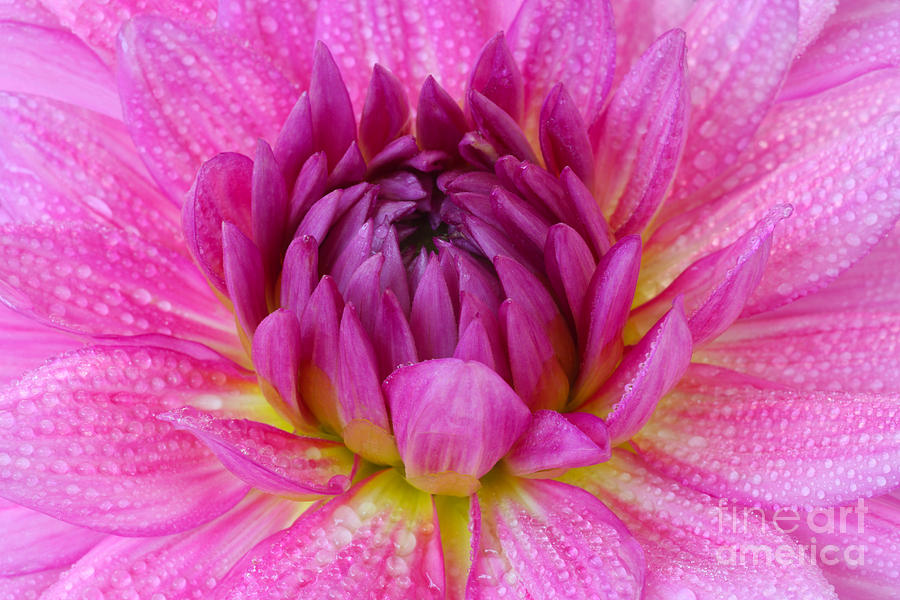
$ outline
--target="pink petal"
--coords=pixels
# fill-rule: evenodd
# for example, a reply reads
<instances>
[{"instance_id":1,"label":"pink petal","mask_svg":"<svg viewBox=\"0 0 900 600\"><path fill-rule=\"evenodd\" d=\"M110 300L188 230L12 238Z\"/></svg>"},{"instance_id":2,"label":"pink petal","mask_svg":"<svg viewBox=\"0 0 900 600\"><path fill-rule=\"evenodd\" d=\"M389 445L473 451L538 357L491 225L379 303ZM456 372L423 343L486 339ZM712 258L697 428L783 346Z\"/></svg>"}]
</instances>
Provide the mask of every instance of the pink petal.
<instances>
[{"instance_id":1,"label":"pink petal","mask_svg":"<svg viewBox=\"0 0 900 600\"><path fill-rule=\"evenodd\" d=\"M540 264L550 225L545 219L526 202L517 196L507 191L502 186L496 186L492 191L490 198L491 211L498 227L507 231L510 238L523 255L529 256L530 262ZM464 194L456 194L453 198L458 198Z\"/></svg>"},{"instance_id":2,"label":"pink petal","mask_svg":"<svg viewBox=\"0 0 900 600\"><path fill-rule=\"evenodd\" d=\"M340 373L339 342L339 326L344 304L331 276L324 276L311 296L300 321L301 327L301 351L299 377L301 397L309 410L314 414L318 421L327 425L334 431L340 431L341 425L338 412L339 402L338 398Z\"/></svg>"},{"instance_id":3,"label":"pink petal","mask_svg":"<svg viewBox=\"0 0 900 600\"><path fill-rule=\"evenodd\" d=\"M895 277L893 268L900 250L900 235L895 232L875 247L871 253L842 274L826 288L779 309L736 321L727 332L695 354L696 360L723 366L806 390L825 390L871 392L900 392L900 373L895 367L900 359L900 347L895 343L900 329L900 279Z\"/></svg>"},{"instance_id":4,"label":"pink petal","mask_svg":"<svg viewBox=\"0 0 900 600\"><path fill-rule=\"evenodd\" d=\"M24 0L17 2L6 2L0 5L0 20L17 21L25 23L55 28L60 27L59 20L37 0Z\"/></svg>"},{"instance_id":5,"label":"pink petal","mask_svg":"<svg viewBox=\"0 0 900 600\"><path fill-rule=\"evenodd\" d=\"M900 45L896 42L900 34L900 7L890 2L857 2L843 2L826 24L818 39L800 56L791 68L779 99L790 99L804 97L839 85L863 74L879 69L900 65Z\"/></svg>"},{"instance_id":6,"label":"pink petal","mask_svg":"<svg viewBox=\"0 0 900 600\"><path fill-rule=\"evenodd\" d=\"M569 472L563 479L595 495L621 518L643 550L647 563L647 576L643 598L647 600L715 599L752 600L768 597L783 600L837 600L817 566L809 564L808 557L798 564L800 548L770 523L759 518L760 509L749 509L749 518L745 521L742 513L744 507L724 503L666 477L635 455L621 450L615 450L611 461L599 466ZM788 556L787 560L776 560L776 556ZM732 519L732 510L736 511L737 519Z\"/></svg>"},{"instance_id":7,"label":"pink petal","mask_svg":"<svg viewBox=\"0 0 900 600\"><path fill-rule=\"evenodd\" d=\"M545 164L550 172L557 175L567 166L589 187L593 185L593 154L586 126L573 100L563 84L556 84L547 96L541 109L539 135L541 149Z\"/></svg>"},{"instance_id":8,"label":"pink petal","mask_svg":"<svg viewBox=\"0 0 900 600\"><path fill-rule=\"evenodd\" d=\"M609 444L602 449L575 425L571 423L559 412L547 410L538 410L532 414L531 423L503 460L514 476L546 478L560 475L568 469L592 465L608 460L610 453Z\"/></svg>"},{"instance_id":9,"label":"pink petal","mask_svg":"<svg viewBox=\"0 0 900 600\"><path fill-rule=\"evenodd\" d=\"M526 131L536 131L539 112L545 97L556 83L563 83L587 122L591 122L600 109L612 82L615 60L615 38L612 9L608 0L575 1L524 0L508 31L509 46L520 66L525 84L525 116L524 123Z\"/></svg>"},{"instance_id":10,"label":"pink petal","mask_svg":"<svg viewBox=\"0 0 900 600\"><path fill-rule=\"evenodd\" d=\"M751 230L747 232L731 245L702 258L690 266L668 287L653 299L633 311L629 320L631 326L639 333L643 333L679 295L683 295L690 328L695 345L700 345L718 336L741 314L749 297L754 293L761 279L768 260L775 227L792 212L788 205L775 208Z\"/></svg>"},{"instance_id":11,"label":"pink petal","mask_svg":"<svg viewBox=\"0 0 900 600\"><path fill-rule=\"evenodd\" d=\"M399 368L386 379L383 386L390 408L397 444L405 465L407 479L421 489L435 493L464 496L472 493L479 485L478 480L502 458L525 429L529 421L529 412L522 401L496 373L480 363L448 358L423 362Z\"/></svg>"},{"instance_id":12,"label":"pink petal","mask_svg":"<svg viewBox=\"0 0 900 600\"><path fill-rule=\"evenodd\" d=\"M200 442L154 418L159 414L191 402L230 409L259 405L247 401L251 383L246 374L225 361L199 360L178 352L150 347L96 347L67 354L33 372L0 395L0 428L6 431L0 439L0 496L71 523L121 535L164 535L194 527L225 512L245 495L248 487L222 468L215 456Z\"/></svg>"},{"instance_id":13,"label":"pink petal","mask_svg":"<svg viewBox=\"0 0 900 600\"><path fill-rule=\"evenodd\" d=\"M6 91L40 95L86 108L121 120L121 108L113 76L106 64L76 36L64 30L3 20L0 24L0 52L5 57L0 66L0 89Z\"/></svg>"},{"instance_id":14,"label":"pink petal","mask_svg":"<svg viewBox=\"0 0 900 600\"><path fill-rule=\"evenodd\" d=\"M334 169L351 144L356 138L356 120L347 90L338 67L327 47L319 41L315 48L312 74L309 93L314 144L316 148L322 149L327 154L329 166Z\"/></svg>"},{"instance_id":15,"label":"pink petal","mask_svg":"<svg viewBox=\"0 0 900 600\"><path fill-rule=\"evenodd\" d=\"M426 0L413 4L399 0L376 2L369 0L353 0L341 2L326 2L319 5L316 37L328 45L348 75L348 85L354 106L361 107L372 66L377 62L391 71L403 85L412 102L426 76L433 75L455 100L462 98L472 59L491 35L506 27L505 12L510 9L501 2L482 2L471 0Z\"/></svg>"},{"instance_id":16,"label":"pink petal","mask_svg":"<svg viewBox=\"0 0 900 600\"><path fill-rule=\"evenodd\" d=\"M507 300L500 307L499 318L506 341L506 353L509 358L511 377L516 392L530 409L543 409L561 410L566 403L569 392L569 382L566 372L554 351L553 345L548 333L521 304L513 300Z\"/></svg>"},{"instance_id":17,"label":"pink petal","mask_svg":"<svg viewBox=\"0 0 900 600\"><path fill-rule=\"evenodd\" d=\"M108 598L152 598L152 593L170 600L190 600L201 597L208 598L219 581L223 580L231 567L248 551L268 536L288 527L306 505L251 492L235 509L210 523L179 535L151 538L109 538L83 557L42 596L42 600L83 600L102 593Z\"/></svg>"},{"instance_id":18,"label":"pink petal","mask_svg":"<svg viewBox=\"0 0 900 600\"><path fill-rule=\"evenodd\" d=\"M616 26L616 69L615 82L618 83L630 71L634 64L652 43L666 31L682 25L692 6L694 0L611 0Z\"/></svg>"},{"instance_id":19,"label":"pink petal","mask_svg":"<svg viewBox=\"0 0 900 600\"><path fill-rule=\"evenodd\" d=\"M282 170L285 179L289 184L296 179L301 169L314 151L310 101L307 92L303 92L294 105L283 124L273 147L276 159ZM292 224L298 219L302 216L292 207Z\"/></svg>"},{"instance_id":20,"label":"pink petal","mask_svg":"<svg viewBox=\"0 0 900 600\"><path fill-rule=\"evenodd\" d=\"M868 499L861 499L843 506L814 510L810 512L785 509L776 514L785 518L775 522L801 544L810 547L815 543L819 555L817 561L829 583L833 585L840 598L854 598L876 600L891 600L900 582L897 557L900 550L900 501L896 493Z\"/></svg>"},{"instance_id":21,"label":"pink petal","mask_svg":"<svg viewBox=\"0 0 900 600\"><path fill-rule=\"evenodd\" d=\"M317 424L300 397L298 372L300 361L300 353L301 331L299 322L295 314L288 310L278 309L267 316L256 329L251 344L253 364L260 380L260 385L265 396L274 409L287 420L303 431L316 431Z\"/></svg>"},{"instance_id":22,"label":"pink petal","mask_svg":"<svg viewBox=\"0 0 900 600\"><path fill-rule=\"evenodd\" d=\"M814 156L816 150L832 145L848 134L857 134L883 116L900 110L900 69L886 68L862 75L853 80L809 97L780 102L771 109L761 124L752 143L741 154L739 159L715 182L706 187L701 194L708 199L724 195L746 185L752 185L783 165L797 162L798 158ZM834 114L846 115L840 120L832 118Z\"/></svg>"},{"instance_id":23,"label":"pink petal","mask_svg":"<svg viewBox=\"0 0 900 600\"><path fill-rule=\"evenodd\" d=\"M319 151L309 157L302 165L295 181L289 204L289 215L287 230L289 234L294 232L313 204L324 196L327 189L328 172L327 167L327 158L324 152Z\"/></svg>"},{"instance_id":24,"label":"pink petal","mask_svg":"<svg viewBox=\"0 0 900 600\"><path fill-rule=\"evenodd\" d=\"M180 203L201 163L222 151L242 151L250 155L250 141L260 138L274 140L297 95L292 86L263 59L238 46L224 35L213 34L158 17L140 17L125 25L120 34L118 54L118 80L126 121L140 153L152 175L173 201ZM172 69L173 64L181 64L184 68Z\"/></svg>"},{"instance_id":25,"label":"pink petal","mask_svg":"<svg viewBox=\"0 0 900 600\"><path fill-rule=\"evenodd\" d=\"M566 303L563 308L567 308L567 316L575 322L576 315L580 316L584 299L596 266L590 249L578 233L566 224L558 223L550 228L544 251L546 274L552 285L557 298L564 299Z\"/></svg>"},{"instance_id":26,"label":"pink petal","mask_svg":"<svg viewBox=\"0 0 900 600\"><path fill-rule=\"evenodd\" d=\"M107 117L73 106L33 96L0 94L0 221L26 222L49 221L56 223L96 223L137 233L149 240L181 251L183 246L178 226L180 219L178 208L160 193L144 167L123 124Z\"/></svg>"},{"instance_id":27,"label":"pink petal","mask_svg":"<svg viewBox=\"0 0 900 600\"><path fill-rule=\"evenodd\" d=\"M161 420L169 422L177 429L193 434L215 454L226 468L246 483L261 491L297 500L317 499L322 495L337 495L349 489L351 479L356 469L356 462L353 454L338 442L308 437L299 437L272 426L245 419L220 419L211 413L188 407L158 415Z\"/></svg>"},{"instance_id":28,"label":"pink petal","mask_svg":"<svg viewBox=\"0 0 900 600\"><path fill-rule=\"evenodd\" d=\"M748 305L746 315L775 308L822 287L861 257L890 229L900 214L900 171L898 167L900 118L893 114L792 157L789 162L754 184L743 186L706 207L684 214L661 228L648 243L642 275L642 288L652 293L657 285L684 267L690 259L729 243L746 231L774 205L787 201L794 207L793 217L785 222L772 247L772 262Z\"/></svg>"},{"instance_id":29,"label":"pink petal","mask_svg":"<svg viewBox=\"0 0 900 600\"><path fill-rule=\"evenodd\" d=\"M457 342L457 325L446 281L441 273L437 257L432 257L429 261L422 279L414 295L410 317L410 324L421 359L451 357Z\"/></svg>"},{"instance_id":30,"label":"pink petal","mask_svg":"<svg viewBox=\"0 0 900 600\"><path fill-rule=\"evenodd\" d=\"M64 329L89 335L136 335L153 333L176 336L201 342L221 352L234 354L242 352L235 336L232 318L212 293L200 274L187 257L125 233L112 230L79 228L68 230L44 225L0 227L0 293L8 304L26 314Z\"/></svg>"},{"instance_id":31,"label":"pink petal","mask_svg":"<svg viewBox=\"0 0 900 600\"><path fill-rule=\"evenodd\" d=\"M410 111L405 90L395 76L376 63L373 70L360 123L360 145L365 156L371 158L378 154L388 143L399 137L408 133L410 124Z\"/></svg>"},{"instance_id":32,"label":"pink petal","mask_svg":"<svg viewBox=\"0 0 900 600\"><path fill-rule=\"evenodd\" d=\"M140 14L154 14L170 18L174 21L208 28L213 25L216 14L216 0L142 0L138 3L126 0L111 2L88 0L42 0L42 4L58 18L62 25L77 35L96 51L109 64L115 64L116 39L121 27L131 18Z\"/></svg>"},{"instance_id":33,"label":"pink petal","mask_svg":"<svg viewBox=\"0 0 900 600\"><path fill-rule=\"evenodd\" d=\"M534 321L534 325L543 329L543 333L552 345L553 353L567 374L574 374L576 357L575 345L569 328L559 311L555 301L546 288L545 284L519 263L504 256L497 256L493 262L507 298L512 300Z\"/></svg>"},{"instance_id":34,"label":"pink petal","mask_svg":"<svg viewBox=\"0 0 900 600\"><path fill-rule=\"evenodd\" d=\"M581 489L554 481L510 479L496 482L479 493L480 517L480 535L473 545L474 560L467 587L467 598L528 597L536 590L548 597L573 598L598 596L606 598L636 600L641 597L645 568L643 552L617 517L598 500Z\"/></svg>"},{"instance_id":35,"label":"pink petal","mask_svg":"<svg viewBox=\"0 0 900 600\"><path fill-rule=\"evenodd\" d=\"M799 57L806 49L821 33L827 21L832 17L838 5L838 0L799 0L798 5L799 10L798 39L795 55Z\"/></svg>"},{"instance_id":36,"label":"pink petal","mask_svg":"<svg viewBox=\"0 0 900 600\"><path fill-rule=\"evenodd\" d=\"M7 501L0 500L0 527L4 533L3 539L0 543L0 576L9 577L68 566L82 556L107 536L101 533L77 527Z\"/></svg>"},{"instance_id":37,"label":"pink petal","mask_svg":"<svg viewBox=\"0 0 900 600\"><path fill-rule=\"evenodd\" d=\"M222 153L205 162L200 168L183 207L182 220L185 240L194 259L208 280L218 291L227 294L224 270L222 228L223 220L233 224L247 237L252 237L251 195L253 162L244 155L233 153Z\"/></svg>"},{"instance_id":38,"label":"pink petal","mask_svg":"<svg viewBox=\"0 0 900 600\"><path fill-rule=\"evenodd\" d=\"M315 12L318 4L317 0L290 1L230 0L219 0L216 15L216 26L267 58L294 83L303 88L307 87L311 73L313 46L310 41L315 39Z\"/></svg>"},{"instance_id":39,"label":"pink petal","mask_svg":"<svg viewBox=\"0 0 900 600\"><path fill-rule=\"evenodd\" d=\"M573 218L564 220L572 224L592 247L595 258L599 258L611 248L612 232L603 216L599 205L581 179L576 176L572 170L567 167L562 172L560 178L565 188L565 192L572 207Z\"/></svg>"},{"instance_id":40,"label":"pink petal","mask_svg":"<svg viewBox=\"0 0 900 600\"><path fill-rule=\"evenodd\" d=\"M310 296L318 283L318 245L315 239L309 236L301 236L294 239L288 247L283 264L281 287L281 306L293 311L298 318L302 315Z\"/></svg>"},{"instance_id":41,"label":"pink petal","mask_svg":"<svg viewBox=\"0 0 900 600\"><path fill-rule=\"evenodd\" d=\"M685 33L680 30L671 30L663 35L650 46L624 78L597 126L594 143L598 153L594 169L601 204L618 236L641 232L651 220L668 190L680 158L686 134L689 106L685 59Z\"/></svg>"},{"instance_id":42,"label":"pink petal","mask_svg":"<svg viewBox=\"0 0 900 600\"><path fill-rule=\"evenodd\" d=\"M416 119L416 128L417 141L423 148L433 150L440 150L450 154L455 153L460 140L468 127L465 117L455 100L432 76L428 76L422 86L418 101Z\"/></svg>"},{"instance_id":43,"label":"pink petal","mask_svg":"<svg viewBox=\"0 0 900 600\"><path fill-rule=\"evenodd\" d=\"M419 361L414 335L408 321L397 297L392 290L386 290L382 295L380 308L376 321L376 333L373 337L373 342L380 366L379 370L380 376L385 377L400 365Z\"/></svg>"},{"instance_id":44,"label":"pink petal","mask_svg":"<svg viewBox=\"0 0 900 600\"><path fill-rule=\"evenodd\" d=\"M524 91L522 75L508 47L503 32L497 32L482 49L469 78L468 88L478 91L501 108L517 122L521 121L524 109Z\"/></svg>"},{"instance_id":45,"label":"pink petal","mask_svg":"<svg viewBox=\"0 0 900 600\"><path fill-rule=\"evenodd\" d=\"M471 113L479 132L493 147L501 155L510 154L520 159L533 163L538 162L531 145L521 127L500 107L476 90L469 90L466 97L466 107Z\"/></svg>"},{"instance_id":46,"label":"pink petal","mask_svg":"<svg viewBox=\"0 0 900 600\"><path fill-rule=\"evenodd\" d=\"M290 528L266 539L248 552L215 591L215 600L291 599L295 598L324 599L330 597L376 597L383 600L407 600L413 592L418 599L433 600L443 598L444 577L439 532L431 497L410 487L394 470L386 470L375 475L317 510L307 512Z\"/></svg>"},{"instance_id":47,"label":"pink petal","mask_svg":"<svg viewBox=\"0 0 900 600\"><path fill-rule=\"evenodd\" d=\"M252 338L256 328L268 314L266 299L266 282L262 255L258 247L232 224L224 221L222 230L223 246L223 262L226 285L230 298L233 303L238 322L243 332L248 338Z\"/></svg>"},{"instance_id":48,"label":"pink petal","mask_svg":"<svg viewBox=\"0 0 900 600\"><path fill-rule=\"evenodd\" d=\"M493 340L488 332L483 318L479 315L470 319L465 328L460 327L459 341L454 351L453 357L465 361L479 361L495 371L501 370L499 363L504 357L495 357Z\"/></svg>"},{"instance_id":49,"label":"pink petal","mask_svg":"<svg viewBox=\"0 0 900 600\"><path fill-rule=\"evenodd\" d=\"M774 100L793 58L798 18L797 0L757 0L750 5L740 0L699 0L682 27L687 32L689 77L692 83L691 96L692 104L689 133L671 197L663 210L667 216L685 208L684 198L710 181L736 160L738 152L747 145Z\"/></svg>"},{"instance_id":50,"label":"pink petal","mask_svg":"<svg viewBox=\"0 0 900 600\"><path fill-rule=\"evenodd\" d=\"M340 325L340 380L339 411L343 440L349 449L378 464L393 464L399 462L395 442L391 433L391 427L381 386L377 363L373 348L353 306L348 304L344 309Z\"/></svg>"},{"instance_id":51,"label":"pink petal","mask_svg":"<svg viewBox=\"0 0 900 600\"><path fill-rule=\"evenodd\" d=\"M288 216L288 199L286 185L271 148L264 140L259 140L253 166L251 196L253 239L260 250L268 280L274 282L277 272L280 268L285 248L286 223Z\"/></svg>"},{"instance_id":52,"label":"pink petal","mask_svg":"<svg viewBox=\"0 0 900 600\"><path fill-rule=\"evenodd\" d=\"M900 458L900 399L893 395L835 392L801 392L716 367L693 365L672 392L660 401L652 419L633 439L648 462L672 478L713 495L746 504L827 506L889 490L899 485L900 473L883 471L883 466Z\"/></svg>"},{"instance_id":53,"label":"pink petal","mask_svg":"<svg viewBox=\"0 0 900 600\"><path fill-rule=\"evenodd\" d=\"M81 347L84 343L78 337L50 326L43 322L35 320L0 303L0 331L4 332L0 340L0 387L12 382L27 371L37 367L54 355Z\"/></svg>"},{"instance_id":54,"label":"pink petal","mask_svg":"<svg viewBox=\"0 0 900 600\"><path fill-rule=\"evenodd\" d=\"M579 404L592 395L612 371L620 359L623 347L622 333L634 294L640 262L641 243L639 236L631 235L622 239L602 257L591 280L580 315L576 318L579 332L585 335L578 340L581 347L581 362L572 397L574 403Z\"/></svg>"},{"instance_id":55,"label":"pink petal","mask_svg":"<svg viewBox=\"0 0 900 600\"><path fill-rule=\"evenodd\" d=\"M0 600L38 600L43 592L57 581L62 573L66 572L64 568L41 571L24 575L9 577L0 577Z\"/></svg>"},{"instance_id":56,"label":"pink petal","mask_svg":"<svg viewBox=\"0 0 900 600\"><path fill-rule=\"evenodd\" d=\"M585 412L598 413L611 409L608 415L604 414L612 444L616 445L629 439L649 420L659 400L678 382L691 361L692 343L691 334L681 299L677 298L673 307L644 337L641 341L627 352L616 370L592 398L577 409Z\"/></svg>"}]
</instances>

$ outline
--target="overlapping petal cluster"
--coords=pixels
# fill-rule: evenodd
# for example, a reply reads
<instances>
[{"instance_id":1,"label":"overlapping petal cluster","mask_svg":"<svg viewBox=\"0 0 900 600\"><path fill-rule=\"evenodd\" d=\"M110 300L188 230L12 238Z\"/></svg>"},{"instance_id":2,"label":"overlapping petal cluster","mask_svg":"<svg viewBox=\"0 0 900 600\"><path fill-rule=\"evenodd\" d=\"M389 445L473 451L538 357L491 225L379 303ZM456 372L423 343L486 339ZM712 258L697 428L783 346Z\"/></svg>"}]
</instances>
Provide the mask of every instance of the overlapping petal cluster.
<instances>
[{"instance_id":1,"label":"overlapping petal cluster","mask_svg":"<svg viewBox=\"0 0 900 600\"><path fill-rule=\"evenodd\" d=\"M898 583L900 452L900 369L896 367L900 288L891 273L900 215L900 5L892 1L700 0L696 2L527 0L523 2L249 2L70 5L49 0L3 6L0 112L0 353L0 532L0 599L494 598L890 598ZM862 505L868 501L867 525L824 532L803 515ZM869 561L801 559L815 536L837 548L864 545ZM786 506L800 512L796 529L776 528L771 516ZM728 559L761 549L773 554L767 562Z\"/></svg>"}]
</instances>

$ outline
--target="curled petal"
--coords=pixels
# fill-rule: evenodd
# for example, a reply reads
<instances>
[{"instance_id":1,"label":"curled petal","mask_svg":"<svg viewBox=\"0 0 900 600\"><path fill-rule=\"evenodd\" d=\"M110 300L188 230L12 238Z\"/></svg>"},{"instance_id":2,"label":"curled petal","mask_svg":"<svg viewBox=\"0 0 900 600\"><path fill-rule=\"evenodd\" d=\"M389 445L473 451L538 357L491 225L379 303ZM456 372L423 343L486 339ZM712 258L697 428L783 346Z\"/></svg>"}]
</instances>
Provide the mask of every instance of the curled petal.
<instances>
[{"instance_id":1,"label":"curled petal","mask_svg":"<svg viewBox=\"0 0 900 600\"><path fill-rule=\"evenodd\" d=\"M474 120L481 134L493 145L495 150L501 155L510 154L520 159L534 163L538 161L532 149L521 128L509 115L493 102L476 90L470 90L467 96L467 107L471 112Z\"/></svg>"},{"instance_id":2,"label":"curled petal","mask_svg":"<svg viewBox=\"0 0 900 600\"><path fill-rule=\"evenodd\" d=\"M614 373L587 403L579 407L582 412L605 413L607 409L612 409L604 415L612 445L616 445L630 438L649 420L658 402L677 382L687 369L691 359L692 343L691 333L680 297L671 309L646 335L639 343L628 351Z\"/></svg>"},{"instance_id":3,"label":"curled petal","mask_svg":"<svg viewBox=\"0 0 900 600\"><path fill-rule=\"evenodd\" d=\"M405 90L395 76L382 66L375 64L360 122L359 143L364 156L370 159L374 157L392 141L408 132L410 123L410 112Z\"/></svg>"},{"instance_id":4,"label":"curled petal","mask_svg":"<svg viewBox=\"0 0 900 600\"><path fill-rule=\"evenodd\" d=\"M251 338L256 328L268 313L265 294L266 286L263 261L260 251L254 243L240 232L238 228L230 223L224 222L222 231L223 243L224 271L227 289L232 300L239 323L245 334Z\"/></svg>"},{"instance_id":5,"label":"curled petal","mask_svg":"<svg viewBox=\"0 0 900 600\"><path fill-rule=\"evenodd\" d=\"M641 232L655 214L669 188L680 158L686 132L689 104L685 57L685 33L679 29L664 34L644 53L616 91L595 132L596 162L594 168L600 200L612 228L619 236Z\"/></svg>"},{"instance_id":6,"label":"curled petal","mask_svg":"<svg viewBox=\"0 0 900 600\"><path fill-rule=\"evenodd\" d=\"M540 113L540 145L543 157L549 171L557 176L567 165L588 187L592 187L593 161L593 153L585 124L571 96L561 83L553 87L545 100Z\"/></svg>"},{"instance_id":7,"label":"curled petal","mask_svg":"<svg viewBox=\"0 0 900 600\"><path fill-rule=\"evenodd\" d=\"M564 307L568 309L567 314L574 325L575 319L581 316L583 303L596 265L590 249L578 233L566 224L558 223L550 228L544 252L545 265L547 276L558 298L565 301Z\"/></svg>"},{"instance_id":8,"label":"curled petal","mask_svg":"<svg viewBox=\"0 0 900 600\"><path fill-rule=\"evenodd\" d=\"M334 168L350 146L356 139L356 120L347 90L338 68L328 48L320 42L316 43L309 94L313 135L315 147L324 150L328 158L329 167Z\"/></svg>"},{"instance_id":9,"label":"curled petal","mask_svg":"<svg viewBox=\"0 0 900 600\"><path fill-rule=\"evenodd\" d=\"M283 264L281 284L281 306L293 311L298 318L302 315L310 296L318 283L318 245L315 239L310 236L300 236L292 241L287 250Z\"/></svg>"},{"instance_id":10,"label":"curled petal","mask_svg":"<svg viewBox=\"0 0 900 600\"><path fill-rule=\"evenodd\" d=\"M393 464L399 462L395 442L392 435L384 397L382 393L375 354L353 306L348 304L344 309L340 325L340 380L339 409L343 439L347 447L371 461L381 464Z\"/></svg>"},{"instance_id":11,"label":"curled petal","mask_svg":"<svg viewBox=\"0 0 900 600\"><path fill-rule=\"evenodd\" d=\"M272 406L286 419L305 431L315 430L315 421L300 398L299 391L298 371L300 360L300 350L301 332L298 320L294 313L284 309L278 309L266 317L257 328L253 336L252 345L252 356L254 367L259 377L263 393Z\"/></svg>"},{"instance_id":12,"label":"curled petal","mask_svg":"<svg viewBox=\"0 0 900 600\"><path fill-rule=\"evenodd\" d=\"M410 326L415 337L420 358L424 359L448 357L452 355L457 342L457 326L453 307L445 279L440 269L437 257L432 257L429 261L421 281L417 288L413 299L410 317Z\"/></svg>"},{"instance_id":13,"label":"curled petal","mask_svg":"<svg viewBox=\"0 0 900 600\"><path fill-rule=\"evenodd\" d=\"M476 90L492 101L517 122L521 121L524 109L524 92L522 75L506 43L504 35L500 32L493 36L484 47L470 75L468 88Z\"/></svg>"},{"instance_id":14,"label":"curled petal","mask_svg":"<svg viewBox=\"0 0 900 600\"><path fill-rule=\"evenodd\" d=\"M657 319L659 314L679 295L684 295L684 303L689 319L689 326L696 346L714 338L725 330L742 312L748 299L759 284L768 258L775 226L791 214L792 209L788 206L781 206L774 209L754 227L731 245L701 259L692 265L664 291L651 301L642 305L632 313L629 326L641 333L649 329L649 323Z\"/></svg>"},{"instance_id":15,"label":"curled petal","mask_svg":"<svg viewBox=\"0 0 900 600\"><path fill-rule=\"evenodd\" d=\"M547 478L560 475L568 469L596 464L607 460L610 455L610 446L600 447L584 432L559 412L546 410L538 410L532 414L531 423L504 459L505 464L513 475L526 477Z\"/></svg>"},{"instance_id":16,"label":"curled petal","mask_svg":"<svg viewBox=\"0 0 900 600\"><path fill-rule=\"evenodd\" d=\"M310 103L308 93L304 92L297 101L282 126L277 138L273 149L277 162L281 167L285 181L289 183L295 180L301 168L314 151L314 144Z\"/></svg>"},{"instance_id":17,"label":"curled petal","mask_svg":"<svg viewBox=\"0 0 900 600\"><path fill-rule=\"evenodd\" d=\"M281 262L285 245L285 227L288 216L288 201L286 185L271 148L264 140L259 140L253 168L251 195L251 205L253 240L259 249L263 259L263 264L269 280L274 280L273 274Z\"/></svg>"},{"instance_id":18,"label":"curled petal","mask_svg":"<svg viewBox=\"0 0 900 600\"><path fill-rule=\"evenodd\" d=\"M416 132L417 140L425 149L438 150L450 153L454 153L467 128L465 116L453 98L429 75L423 83L418 102L416 120Z\"/></svg>"},{"instance_id":19,"label":"curled petal","mask_svg":"<svg viewBox=\"0 0 900 600\"><path fill-rule=\"evenodd\" d=\"M301 350L299 376L300 392L304 403L320 422L325 424L334 431L340 431L341 427L338 398L340 373L339 336L340 320L344 305L343 300L331 276L325 276L319 283L310 298L300 320L301 328Z\"/></svg>"},{"instance_id":20,"label":"curled petal","mask_svg":"<svg viewBox=\"0 0 900 600\"><path fill-rule=\"evenodd\" d=\"M579 404L594 393L618 363L623 348L622 333L634 294L639 267L641 242L639 237L632 235L622 239L602 257L591 280L581 313L577 318L579 331L587 334L578 340L582 350L582 358L573 396L574 404Z\"/></svg>"},{"instance_id":21,"label":"curled petal","mask_svg":"<svg viewBox=\"0 0 900 600\"><path fill-rule=\"evenodd\" d=\"M253 162L245 156L237 153L221 153L203 164L198 172L183 208L182 223L186 242L195 260L210 283L220 292L227 293L224 271L222 223L226 221L235 225L247 237L253 236L251 201Z\"/></svg>"},{"instance_id":22,"label":"curled petal","mask_svg":"<svg viewBox=\"0 0 900 600\"><path fill-rule=\"evenodd\" d=\"M479 362L466 362L456 359L449 358L427 361L399 368L386 379L383 385L389 405L398 447L410 482L428 492L462 496L472 494L479 486L478 480L502 458L528 425L529 413L524 403L496 373Z\"/></svg>"},{"instance_id":23,"label":"curled petal","mask_svg":"<svg viewBox=\"0 0 900 600\"><path fill-rule=\"evenodd\" d=\"M500 306L499 316L506 342L512 381L516 392L530 409L541 408L559 410L565 405L569 391L569 379L554 350L552 341L546 329L519 302L509 299Z\"/></svg>"},{"instance_id":24,"label":"curled petal","mask_svg":"<svg viewBox=\"0 0 900 600\"><path fill-rule=\"evenodd\" d=\"M349 489L351 479L356 469L356 461L352 453L338 442L306 437L299 437L272 426L245 419L220 419L210 413L189 407L158 415L161 420L170 422L177 429L193 434L213 452L227 469L246 483L262 491L295 499L315 499L322 495L336 495Z\"/></svg>"}]
</instances>

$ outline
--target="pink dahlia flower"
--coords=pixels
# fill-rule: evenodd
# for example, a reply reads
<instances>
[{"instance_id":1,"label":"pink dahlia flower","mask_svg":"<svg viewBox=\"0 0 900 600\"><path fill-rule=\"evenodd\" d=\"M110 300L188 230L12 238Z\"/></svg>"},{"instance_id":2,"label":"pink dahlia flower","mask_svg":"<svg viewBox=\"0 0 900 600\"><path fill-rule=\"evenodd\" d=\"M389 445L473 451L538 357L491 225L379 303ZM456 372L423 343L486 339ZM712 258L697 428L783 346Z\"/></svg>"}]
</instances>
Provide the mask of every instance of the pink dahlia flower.
<instances>
[{"instance_id":1,"label":"pink dahlia flower","mask_svg":"<svg viewBox=\"0 0 900 600\"><path fill-rule=\"evenodd\" d=\"M24 1L0 6L0 223L0 378L0 599L413 599L890 599L900 590L900 281L893 270L900 250L900 4L890 0L749 0L301 1Z\"/></svg>"}]
</instances>

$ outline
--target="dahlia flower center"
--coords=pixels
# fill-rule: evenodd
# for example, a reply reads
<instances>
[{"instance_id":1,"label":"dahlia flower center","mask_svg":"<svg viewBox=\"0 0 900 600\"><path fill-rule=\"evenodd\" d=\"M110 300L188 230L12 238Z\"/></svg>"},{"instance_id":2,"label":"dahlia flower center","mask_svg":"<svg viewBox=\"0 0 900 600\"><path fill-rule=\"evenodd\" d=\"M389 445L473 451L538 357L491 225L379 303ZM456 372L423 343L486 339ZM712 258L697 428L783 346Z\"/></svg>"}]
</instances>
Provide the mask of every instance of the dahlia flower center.
<instances>
[{"instance_id":1,"label":"dahlia flower center","mask_svg":"<svg viewBox=\"0 0 900 600\"><path fill-rule=\"evenodd\" d=\"M537 131L523 132L522 80L500 34L483 49L462 106L429 77L420 90L414 119L403 86L385 68L375 67L359 123L335 63L323 45L317 47L310 89L297 102L273 147L260 140L254 161L237 154L221 154L202 167L184 212L188 241L210 281L232 300L241 334L268 399L299 434L340 439L348 448L371 463L401 466L411 484L431 493L468 495L500 460L513 474L545 474L607 459L610 439L602 419L619 391L603 386L622 356L622 330L634 293L641 249L638 236L626 236L616 244L591 192L592 152L583 120L562 84L553 88L544 102ZM572 456L551 455L563 443ZM528 140L539 139L539 153Z\"/></svg>"}]
</instances>

